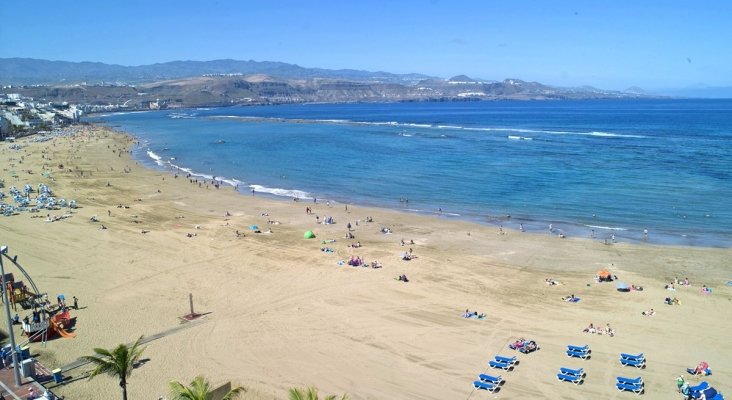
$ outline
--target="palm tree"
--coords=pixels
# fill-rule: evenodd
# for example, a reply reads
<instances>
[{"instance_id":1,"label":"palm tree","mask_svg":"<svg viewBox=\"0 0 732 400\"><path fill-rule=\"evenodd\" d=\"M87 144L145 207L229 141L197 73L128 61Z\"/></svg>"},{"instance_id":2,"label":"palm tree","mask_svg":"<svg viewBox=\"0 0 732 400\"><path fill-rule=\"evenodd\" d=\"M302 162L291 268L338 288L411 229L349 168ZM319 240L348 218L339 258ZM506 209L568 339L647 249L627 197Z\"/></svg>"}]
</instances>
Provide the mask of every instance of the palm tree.
<instances>
[{"instance_id":1,"label":"palm tree","mask_svg":"<svg viewBox=\"0 0 732 400\"><path fill-rule=\"evenodd\" d=\"M288 393L289 400L319 400L318 392L317 388L313 386L308 388L300 389L302 388L291 388ZM322 400L336 400L336 395L329 395ZM339 400L347 400L348 398L347 394L344 394Z\"/></svg>"},{"instance_id":2,"label":"palm tree","mask_svg":"<svg viewBox=\"0 0 732 400\"><path fill-rule=\"evenodd\" d=\"M171 391L172 400L211 400L213 392L210 387L210 383L202 376L198 376L191 382L189 388L177 381L171 381L169 384ZM241 392L245 392L247 390L242 387L236 387L225 394L221 400L232 400L238 397Z\"/></svg>"},{"instance_id":3,"label":"palm tree","mask_svg":"<svg viewBox=\"0 0 732 400\"><path fill-rule=\"evenodd\" d=\"M145 348L140 348L140 343L144 336L140 336L135 343L130 346L123 344L119 345L111 351L106 349L98 348L94 348L95 356L83 356L81 358L95 365L95 369L90 373L89 380L100 374L106 374L119 379L119 384L122 389L123 400L127 400L127 380L131 375L133 369Z\"/></svg>"}]
</instances>

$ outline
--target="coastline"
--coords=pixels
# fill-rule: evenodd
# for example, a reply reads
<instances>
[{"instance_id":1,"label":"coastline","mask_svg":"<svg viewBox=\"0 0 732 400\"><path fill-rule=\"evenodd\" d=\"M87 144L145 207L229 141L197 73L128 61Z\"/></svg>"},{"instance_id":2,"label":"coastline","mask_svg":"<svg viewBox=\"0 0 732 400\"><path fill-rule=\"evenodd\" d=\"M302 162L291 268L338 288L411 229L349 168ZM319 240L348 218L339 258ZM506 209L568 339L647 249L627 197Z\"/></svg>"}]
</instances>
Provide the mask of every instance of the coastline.
<instances>
[{"instance_id":1,"label":"coastline","mask_svg":"<svg viewBox=\"0 0 732 400\"><path fill-rule=\"evenodd\" d=\"M640 146L661 150L667 145L665 137L656 131L646 132L641 124L635 129L601 124L591 129L570 125L564 128L542 128L539 122L525 124L520 122L493 124L470 118L457 122L460 111L449 107L437 108L436 123L420 114L429 111L421 107L405 110L405 117L381 116L382 107L367 108L365 117L357 117L354 110L313 109L311 127L294 124L280 127L263 123L247 124L219 121L222 113L238 119L297 121L304 116L301 106L276 110L264 107L250 110L188 111L110 118L98 122L129 129L165 164L169 162L205 175L222 175L292 199L295 192L342 202L428 214L437 213L439 209L470 221L519 230L522 223L525 230L547 234L549 225L569 237L583 237L631 242L686 246L731 247L732 242L727 222L732 215L718 206L730 187L720 183L716 195L705 192L715 185L713 177L727 163L721 162L714 168L674 172L674 176L687 178L681 186L664 171L654 167L647 156L631 163L632 157L610 152L606 158L591 157L590 143L622 148ZM493 152L482 168L462 168L457 158L434 156L434 163L414 160L431 160L434 147L445 134L445 143L473 149L473 140L488 141ZM315 135L327 144L314 147L309 140L301 151L284 146L277 154L258 146L259 136L252 134L264 130L280 131L286 143L297 143L302 134ZM405 163L401 173L394 172L396 159L387 149L372 157L360 155L359 148L369 148L372 134L379 138L378 145L400 147L414 159ZM363 125L358 141L341 141L337 133L343 124ZM567 161L557 155L573 146L585 156L572 158L576 166L558 168ZM556 158L534 165L528 161L553 148ZM406 178L435 167L434 181L421 179L410 181ZM302 161L293 167L276 165L278 156L293 157ZM535 140L518 143L505 137L525 131ZM189 128L191 134L180 142L170 133ZM652 169L651 182L636 171L643 167ZM374 166L369 174L359 178L357 171L368 165ZM482 159L483 155L465 149L467 159ZM409 197L409 208L396 200L403 197ZM489 112L514 115L500 107ZM342 120L322 119L336 113ZM525 111L541 115L542 107ZM695 184L697 176L706 177L703 184ZM137 160L149 161L147 155L141 153ZM472 130L491 132L474 136ZM190 149L203 148L199 156ZM596 188L591 182L607 182ZM185 114L191 121L176 119ZM222 163L210 157L218 154ZM594 111L596 106L583 105ZM650 232L644 239L644 228Z\"/></svg>"},{"instance_id":2,"label":"coastline","mask_svg":"<svg viewBox=\"0 0 732 400\"><path fill-rule=\"evenodd\" d=\"M81 128L82 133L41 143L20 142L25 146L17 154L4 147L0 153L3 163L24 156L18 182L2 171L6 185L49 183L59 196L79 201L80 207L66 220L48 223L27 213L0 219L4 239L44 292L79 296L82 308L77 314L76 340L54 339L46 349L34 346L41 360L54 367L66 365L95 347L109 347L172 328L187 311L187 294L192 292L198 309L209 314L198 325L152 342L144 354L151 360L132 374L129 390L136 397L164 395L169 379L186 381L201 373L218 382L225 379L253 388L244 398L284 398L288 387L315 384L327 393L349 392L351 398L452 398L471 394L471 383L493 354L511 355L505 344L517 335L539 340L542 351L524 357L501 393L502 398L550 398L560 392L566 398L607 397L616 389L601 378L603 368L622 373L613 357L620 352L644 351L660 362L642 373L648 379L647 398L668 398L675 390L671 379L702 354L715 369L714 382L732 381L731 362L713 349L731 328L727 261L732 255L731 249L623 244L605 245L590 240L521 232L457 220L351 205L282 201L236 193L231 187L202 189L181 176L143 168L128 154L133 138L95 126ZM568 343L590 342L596 355L586 368L596 376L578 391L555 381L551 372L567 362L560 349ZM663 284L678 275L714 288L713 296L701 296L696 289L679 289L685 305L674 310L662 308ZM58 393L75 398L94 398L95 393L116 391L114 380L100 377L89 382L78 381L59 388ZM612 285L596 285L591 279L599 268L608 268L625 281L647 287L642 293L618 294ZM619 334L613 338L580 333L586 322L611 323ZM380 269L337 266L337 261L357 254L385 265ZM466 320L459 317L466 307L488 313L489 321ZM409 246L400 246L399 239L414 240L415 259L407 262L398 258ZM307 205L320 217L334 216L336 225L316 225L314 217L303 212ZM583 298L581 303L570 306L558 299L572 292ZM652 319L640 317L641 310L653 307L664 312ZM710 327L703 337L689 345L686 338L697 335L698 326ZM354 224L355 240L343 240L347 222ZM315 241L304 241L302 233L312 228L318 236ZM274 233L252 234L248 227L255 224ZM564 283L556 287L544 284L547 275ZM55 181L39 174L46 162ZM392 278L405 273L411 280L404 285ZM677 326L683 319L694 319L693 326ZM357 250L347 246L357 239L364 246ZM324 246L334 247L334 255L319 251ZM389 226L395 234L385 235L378 230ZM337 239L333 244L322 245L321 239ZM88 221L95 214L101 223Z\"/></svg>"}]
</instances>

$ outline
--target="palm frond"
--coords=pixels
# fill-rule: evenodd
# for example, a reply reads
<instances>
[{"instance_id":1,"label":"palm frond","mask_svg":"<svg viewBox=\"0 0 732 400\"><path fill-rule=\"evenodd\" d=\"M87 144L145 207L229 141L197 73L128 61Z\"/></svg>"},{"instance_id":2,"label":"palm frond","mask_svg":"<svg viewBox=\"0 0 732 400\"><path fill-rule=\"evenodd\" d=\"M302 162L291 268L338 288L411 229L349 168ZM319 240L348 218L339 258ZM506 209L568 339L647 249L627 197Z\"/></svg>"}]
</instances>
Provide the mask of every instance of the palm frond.
<instances>
[{"instance_id":1,"label":"palm frond","mask_svg":"<svg viewBox=\"0 0 732 400\"><path fill-rule=\"evenodd\" d=\"M197 376L191 381L188 387L177 381L172 381L168 384L171 390L171 396L172 400L211 400L213 390L209 382L202 376ZM225 394L222 400L234 400L241 392L247 390L242 387L238 387L231 390Z\"/></svg>"}]
</instances>

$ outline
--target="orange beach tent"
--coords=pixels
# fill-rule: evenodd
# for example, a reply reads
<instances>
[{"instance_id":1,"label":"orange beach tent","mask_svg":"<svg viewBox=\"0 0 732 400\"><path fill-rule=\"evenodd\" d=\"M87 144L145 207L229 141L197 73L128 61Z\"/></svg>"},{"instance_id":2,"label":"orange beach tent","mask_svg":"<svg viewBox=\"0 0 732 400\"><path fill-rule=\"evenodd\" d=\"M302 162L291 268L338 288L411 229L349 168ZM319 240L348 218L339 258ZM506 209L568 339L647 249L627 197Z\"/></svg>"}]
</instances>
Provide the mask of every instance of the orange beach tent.
<instances>
[{"instance_id":1,"label":"orange beach tent","mask_svg":"<svg viewBox=\"0 0 732 400\"><path fill-rule=\"evenodd\" d=\"M597 274L599 278L604 279L610 278L611 276L610 272L605 269L600 269L602 270L598 270Z\"/></svg>"}]
</instances>

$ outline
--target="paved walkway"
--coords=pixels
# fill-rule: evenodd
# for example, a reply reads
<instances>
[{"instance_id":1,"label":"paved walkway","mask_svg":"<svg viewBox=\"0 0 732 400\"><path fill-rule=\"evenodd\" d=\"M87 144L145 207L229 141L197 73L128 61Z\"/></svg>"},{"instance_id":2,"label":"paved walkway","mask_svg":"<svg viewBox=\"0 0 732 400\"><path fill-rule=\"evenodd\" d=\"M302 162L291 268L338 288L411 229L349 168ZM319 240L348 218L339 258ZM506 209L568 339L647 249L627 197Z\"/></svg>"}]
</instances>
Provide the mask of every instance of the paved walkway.
<instances>
[{"instance_id":1,"label":"paved walkway","mask_svg":"<svg viewBox=\"0 0 732 400\"><path fill-rule=\"evenodd\" d=\"M12 367L4 368L0 369L0 392L4 395L7 400L15 399L16 400L25 400L29 394L30 387L34 389L36 394L39 395L43 394L46 389L39 381L52 381L52 377L49 371L39 363L36 363L36 377L37 380L21 377L21 386L16 387L15 384L14 372Z\"/></svg>"}]
</instances>

